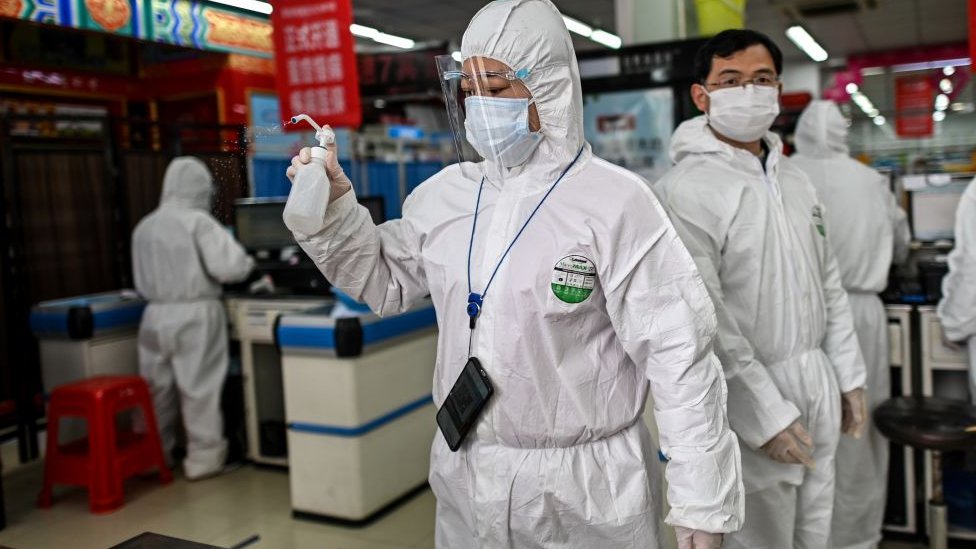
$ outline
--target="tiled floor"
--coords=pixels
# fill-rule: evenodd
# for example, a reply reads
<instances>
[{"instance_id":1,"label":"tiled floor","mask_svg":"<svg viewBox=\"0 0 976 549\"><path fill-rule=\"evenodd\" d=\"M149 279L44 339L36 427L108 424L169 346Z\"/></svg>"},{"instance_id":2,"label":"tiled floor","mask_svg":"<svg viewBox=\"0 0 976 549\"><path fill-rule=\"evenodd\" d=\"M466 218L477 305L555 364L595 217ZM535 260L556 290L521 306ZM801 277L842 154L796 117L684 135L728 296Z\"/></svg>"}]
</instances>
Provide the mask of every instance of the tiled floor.
<instances>
[{"instance_id":1,"label":"tiled floor","mask_svg":"<svg viewBox=\"0 0 976 549\"><path fill-rule=\"evenodd\" d=\"M4 477L8 509L8 528L0 533L0 545L16 549L105 549L145 531L149 531L224 547L231 547L255 535L261 540L247 548L264 549L432 549L434 545L434 498L428 490L369 527L353 529L295 520L290 515L288 476L284 472L261 470L247 467L223 477L192 483L179 479L164 488L152 479L134 479L126 485L126 506L110 515L96 516L88 512L86 494L81 490L66 488L58 490L55 506L47 511L35 509L34 502L41 478L41 468L34 463ZM882 549L913 549L912 545L886 544Z\"/></svg>"},{"instance_id":2,"label":"tiled floor","mask_svg":"<svg viewBox=\"0 0 976 549\"><path fill-rule=\"evenodd\" d=\"M352 529L294 520L291 516L288 478L285 472L260 470L248 467L222 477L193 483L178 478L171 486L161 487L153 480L135 479L126 484L126 506L111 515L95 516L88 513L86 493L68 487L60 490L54 507L46 512L33 507L41 476L40 467L30 466L4 479L8 508L8 528L0 533L0 544L15 549L105 549L145 531L149 531L228 548L258 534L260 541L247 548L289 549L433 549L434 499L429 490L411 500L396 511L367 528Z\"/></svg>"}]
</instances>

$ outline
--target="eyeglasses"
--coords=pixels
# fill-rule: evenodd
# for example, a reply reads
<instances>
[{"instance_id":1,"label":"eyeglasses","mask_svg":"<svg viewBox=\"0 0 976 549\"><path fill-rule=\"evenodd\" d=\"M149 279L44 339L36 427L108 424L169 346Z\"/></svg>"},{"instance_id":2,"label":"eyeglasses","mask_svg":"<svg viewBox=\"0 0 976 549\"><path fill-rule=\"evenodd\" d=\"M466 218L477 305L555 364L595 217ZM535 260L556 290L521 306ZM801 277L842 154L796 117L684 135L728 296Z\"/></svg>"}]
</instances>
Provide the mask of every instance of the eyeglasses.
<instances>
[{"instance_id":1,"label":"eyeglasses","mask_svg":"<svg viewBox=\"0 0 976 549\"><path fill-rule=\"evenodd\" d=\"M739 87L744 87L750 84L761 87L774 87L778 85L780 81L777 77L766 75L761 75L748 80L737 76L730 76L718 82L708 83L705 85L721 89L725 89Z\"/></svg>"},{"instance_id":2,"label":"eyeglasses","mask_svg":"<svg viewBox=\"0 0 976 549\"><path fill-rule=\"evenodd\" d=\"M530 73L526 68L518 71L483 71L471 74L460 71L445 71L441 77L446 81L460 86L460 90L465 96L476 95L496 95L503 94L512 87L514 82L518 82L525 78Z\"/></svg>"}]
</instances>

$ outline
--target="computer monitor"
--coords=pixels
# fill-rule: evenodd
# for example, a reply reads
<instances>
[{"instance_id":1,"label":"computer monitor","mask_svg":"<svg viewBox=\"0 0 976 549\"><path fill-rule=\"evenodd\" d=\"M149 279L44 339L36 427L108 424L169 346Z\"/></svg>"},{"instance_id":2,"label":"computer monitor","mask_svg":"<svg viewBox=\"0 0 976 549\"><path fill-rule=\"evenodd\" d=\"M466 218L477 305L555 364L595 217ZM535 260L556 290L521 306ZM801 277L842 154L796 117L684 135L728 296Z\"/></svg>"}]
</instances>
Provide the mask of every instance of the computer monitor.
<instances>
[{"instance_id":1,"label":"computer monitor","mask_svg":"<svg viewBox=\"0 0 976 549\"><path fill-rule=\"evenodd\" d=\"M385 201L383 196L378 195L376 196L363 196L357 197L359 203L368 209L374 223L374 224L378 225L386 221L385 206Z\"/></svg>"},{"instance_id":2,"label":"computer monitor","mask_svg":"<svg viewBox=\"0 0 976 549\"><path fill-rule=\"evenodd\" d=\"M235 211L236 237L247 250L273 250L295 245L294 237L285 225L282 218L286 201L282 199L243 199L237 201Z\"/></svg>"},{"instance_id":3,"label":"computer monitor","mask_svg":"<svg viewBox=\"0 0 976 549\"><path fill-rule=\"evenodd\" d=\"M294 237L283 222L283 214L286 200L281 198L271 199L244 199L236 201L236 237L247 250L273 250L295 245ZM375 225L386 221L384 197L380 196L357 197L359 203L367 208Z\"/></svg>"},{"instance_id":4,"label":"computer monitor","mask_svg":"<svg viewBox=\"0 0 976 549\"><path fill-rule=\"evenodd\" d=\"M965 182L948 184L942 187L929 187L911 192L911 208L910 215L913 237L920 241L933 241L943 239L954 239L954 232L956 213L960 200L967 186Z\"/></svg>"}]
</instances>

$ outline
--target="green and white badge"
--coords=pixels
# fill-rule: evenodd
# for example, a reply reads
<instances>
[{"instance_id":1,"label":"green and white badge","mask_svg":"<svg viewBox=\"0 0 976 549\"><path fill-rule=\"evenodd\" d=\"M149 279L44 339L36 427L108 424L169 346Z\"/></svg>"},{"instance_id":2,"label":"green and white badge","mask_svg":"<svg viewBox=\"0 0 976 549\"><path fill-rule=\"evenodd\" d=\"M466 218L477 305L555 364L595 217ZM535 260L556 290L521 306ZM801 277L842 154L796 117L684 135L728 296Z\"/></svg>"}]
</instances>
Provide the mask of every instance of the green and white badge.
<instances>
[{"instance_id":1,"label":"green and white badge","mask_svg":"<svg viewBox=\"0 0 976 549\"><path fill-rule=\"evenodd\" d=\"M596 268L594 262L587 258L576 254L562 258L554 267L552 273L551 288L555 296L565 303L576 304L585 301L592 293L596 280Z\"/></svg>"}]
</instances>

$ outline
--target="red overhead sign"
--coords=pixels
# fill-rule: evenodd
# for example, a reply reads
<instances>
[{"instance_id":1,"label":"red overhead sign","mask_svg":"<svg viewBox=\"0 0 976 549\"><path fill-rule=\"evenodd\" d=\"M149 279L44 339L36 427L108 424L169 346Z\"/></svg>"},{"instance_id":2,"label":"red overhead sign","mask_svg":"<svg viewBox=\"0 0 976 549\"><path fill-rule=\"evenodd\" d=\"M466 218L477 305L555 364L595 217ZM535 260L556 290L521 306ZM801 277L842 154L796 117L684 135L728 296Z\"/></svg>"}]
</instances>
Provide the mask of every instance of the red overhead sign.
<instances>
[{"instance_id":1,"label":"red overhead sign","mask_svg":"<svg viewBox=\"0 0 976 549\"><path fill-rule=\"evenodd\" d=\"M968 5L969 33L970 57L973 70L976 71L976 0L969 0Z\"/></svg>"},{"instance_id":2,"label":"red overhead sign","mask_svg":"<svg viewBox=\"0 0 976 549\"><path fill-rule=\"evenodd\" d=\"M352 13L351 0L275 0L272 17L277 75L277 85L283 116L288 117L302 113L307 114L319 123L339 127L358 127L362 119L354 39L351 33ZM308 130L305 126L295 130Z\"/></svg>"},{"instance_id":3,"label":"red overhead sign","mask_svg":"<svg viewBox=\"0 0 976 549\"><path fill-rule=\"evenodd\" d=\"M934 127L933 114L935 90L931 79L925 76L909 76L897 78L895 99L896 113L896 134L901 137L928 137L932 135Z\"/></svg>"}]
</instances>

